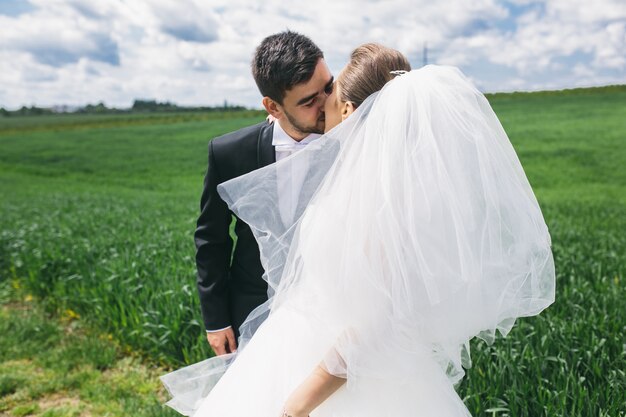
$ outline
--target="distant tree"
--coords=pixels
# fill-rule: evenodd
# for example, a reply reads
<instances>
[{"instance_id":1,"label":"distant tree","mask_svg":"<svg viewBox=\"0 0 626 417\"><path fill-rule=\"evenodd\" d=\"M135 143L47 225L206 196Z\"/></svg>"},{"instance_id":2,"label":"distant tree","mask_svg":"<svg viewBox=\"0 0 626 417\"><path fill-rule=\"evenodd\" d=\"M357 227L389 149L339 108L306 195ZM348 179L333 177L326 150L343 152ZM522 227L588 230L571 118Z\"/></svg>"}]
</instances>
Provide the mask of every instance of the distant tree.
<instances>
[{"instance_id":1,"label":"distant tree","mask_svg":"<svg viewBox=\"0 0 626 417\"><path fill-rule=\"evenodd\" d=\"M156 110L157 108L157 104L156 100L143 100L135 99L133 105L131 109L131 111L136 112L152 112Z\"/></svg>"},{"instance_id":2,"label":"distant tree","mask_svg":"<svg viewBox=\"0 0 626 417\"><path fill-rule=\"evenodd\" d=\"M94 105L89 104L83 108L85 113L108 113L111 111L104 104L103 102L99 102L98 104Z\"/></svg>"},{"instance_id":3,"label":"distant tree","mask_svg":"<svg viewBox=\"0 0 626 417\"><path fill-rule=\"evenodd\" d=\"M145 100L135 99L133 105L131 109L132 112L156 112L154 111L166 112L187 111L189 108L180 107L168 101L166 102L158 102L155 100Z\"/></svg>"}]
</instances>

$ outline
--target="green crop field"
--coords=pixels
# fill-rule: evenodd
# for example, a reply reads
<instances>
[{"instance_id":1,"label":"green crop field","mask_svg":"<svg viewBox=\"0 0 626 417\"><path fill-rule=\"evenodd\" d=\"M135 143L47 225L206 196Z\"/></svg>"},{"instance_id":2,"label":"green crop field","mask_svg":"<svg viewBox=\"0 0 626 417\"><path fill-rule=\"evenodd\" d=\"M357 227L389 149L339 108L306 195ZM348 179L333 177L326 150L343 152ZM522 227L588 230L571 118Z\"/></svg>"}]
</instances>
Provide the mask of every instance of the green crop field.
<instances>
[{"instance_id":1,"label":"green crop field","mask_svg":"<svg viewBox=\"0 0 626 417\"><path fill-rule=\"evenodd\" d=\"M253 112L218 114L179 114L0 118L0 283L36 303L52 318L75 317L90 331L110 336L124 353L151 363L174 368L203 359L211 354L205 339L196 292L193 237L210 138L262 120L263 114ZM507 338L499 338L491 347L481 342L472 343L473 365L458 389L474 416L626 416L625 274L626 226L626 86L558 92L499 94L489 97L520 158L541 205L552 236L557 273L556 303L537 317L520 320ZM0 398L20 391L19 377L5 393L0 379ZM10 315L2 314L0 320L9 320Z\"/></svg>"}]
</instances>

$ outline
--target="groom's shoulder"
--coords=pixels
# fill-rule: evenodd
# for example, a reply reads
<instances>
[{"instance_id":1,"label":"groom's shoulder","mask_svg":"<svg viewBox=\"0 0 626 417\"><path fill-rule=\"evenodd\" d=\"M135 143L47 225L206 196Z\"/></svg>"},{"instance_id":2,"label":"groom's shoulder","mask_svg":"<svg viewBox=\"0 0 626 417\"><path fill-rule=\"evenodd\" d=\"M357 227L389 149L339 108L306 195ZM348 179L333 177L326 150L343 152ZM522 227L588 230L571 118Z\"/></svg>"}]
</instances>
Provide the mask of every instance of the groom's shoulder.
<instances>
[{"instance_id":1,"label":"groom's shoulder","mask_svg":"<svg viewBox=\"0 0 626 417\"><path fill-rule=\"evenodd\" d=\"M250 126L245 127L229 133L214 138L211 142L214 151L236 149L240 151L247 147L251 147L252 149L256 149L258 140L260 135L271 133L271 125L266 121Z\"/></svg>"}]
</instances>

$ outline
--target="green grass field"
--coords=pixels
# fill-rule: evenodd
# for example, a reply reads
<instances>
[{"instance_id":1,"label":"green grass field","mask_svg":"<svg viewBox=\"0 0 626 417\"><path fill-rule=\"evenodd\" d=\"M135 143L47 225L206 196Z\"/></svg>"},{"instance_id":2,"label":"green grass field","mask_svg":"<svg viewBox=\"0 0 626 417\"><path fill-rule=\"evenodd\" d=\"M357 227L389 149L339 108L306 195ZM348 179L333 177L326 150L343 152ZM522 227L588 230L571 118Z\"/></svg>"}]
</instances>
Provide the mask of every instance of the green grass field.
<instances>
[{"instance_id":1,"label":"green grass field","mask_svg":"<svg viewBox=\"0 0 626 417\"><path fill-rule=\"evenodd\" d=\"M138 417L171 417L177 415L174 411L161 406L167 396L157 377L163 373L162 369L143 363L142 359L124 352L111 336L89 329L76 313L68 310L54 320L30 297L18 297L24 294L17 284L4 281L0 284L0 331L3 336L0 340L0 416L16 416L39 415L43 417L64 417L97 416L122 417L130 415Z\"/></svg>"},{"instance_id":2,"label":"green grass field","mask_svg":"<svg viewBox=\"0 0 626 417\"><path fill-rule=\"evenodd\" d=\"M68 309L78 314L83 327L112 336L123 352L166 367L177 367L211 355L204 336L196 293L193 236L206 162L207 142L215 136L261 120L264 116L254 112L239 115L167 114L144 116L67 116L32 118L0 118L0 281L33 298L49 317L62 317ZM541 205L552 236L557 272L556 303L538 317L521 319L506 339L499 339L490 347L479 341L472 344L473 364L458 390L474 416L624 416L626 412L626 346L624 342L626 301L624 279L626 240L626 86L553 93L500 94L489 97L520 158ZM4 355L4 365L20 358ZM12 320L5 313L0 320ZM13 391L20 392L19 380Z\"/></svg>"}]
</instances>

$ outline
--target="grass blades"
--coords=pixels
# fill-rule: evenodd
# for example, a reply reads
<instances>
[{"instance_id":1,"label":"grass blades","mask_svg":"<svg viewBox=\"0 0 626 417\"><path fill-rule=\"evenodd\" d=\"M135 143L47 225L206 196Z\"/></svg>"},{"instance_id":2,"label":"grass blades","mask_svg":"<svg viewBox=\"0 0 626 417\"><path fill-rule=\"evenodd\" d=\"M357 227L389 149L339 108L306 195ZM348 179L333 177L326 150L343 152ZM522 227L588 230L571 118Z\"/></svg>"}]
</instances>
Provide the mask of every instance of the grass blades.
<instances>
[{"instance_id":1,"label":"grass blades","mask_svg":"<svg viewBox=\"0 0 626 417\"><path fill-rule=\"evenodd\" d=\"M145 364L135 356L125 354L112 338L84 327L76 314L64 314L61 319L49 317L31 297L22 297L23 291L11 288L6 281L0 284L0 331L3 336L0 340L0 415L20 416L35 415L46 417L113 416L132 416L171 417L178 414L163 405L166 394L157 379L165 370Z\"/></svg>"}]
</instances>

